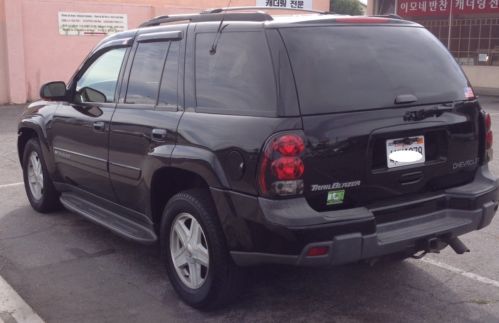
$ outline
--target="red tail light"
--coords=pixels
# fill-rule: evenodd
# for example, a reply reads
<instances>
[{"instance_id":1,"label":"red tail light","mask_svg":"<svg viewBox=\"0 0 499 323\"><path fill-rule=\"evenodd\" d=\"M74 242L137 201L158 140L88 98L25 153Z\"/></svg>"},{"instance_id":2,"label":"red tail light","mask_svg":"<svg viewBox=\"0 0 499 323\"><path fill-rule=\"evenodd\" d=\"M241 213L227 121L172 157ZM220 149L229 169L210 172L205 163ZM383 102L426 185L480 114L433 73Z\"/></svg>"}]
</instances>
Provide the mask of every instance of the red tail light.
<instances>
[{"instance_id":1,"label":"red tail light","mask_svg":"<svg viewBox=\"0 0 499 323\"><path fill-rule=\"evenodd\" d=\"M493 145L493 135L492 131L488 131L486 134L486 141L485 139L486 145L485 144L486 148L487 149L491 149Z\"/></svg>"},{"instance_id":2,"label":"red tail light","mask_svg":"<svg viewBox=\"0 0 499 323\"><path fill-rule=\"evenodd\" d=\"M485 135L485 159L487 162L491 160L493 156L493 148L492 150L493 144L493 134L492 130L491 117L489 113L486 113L484 117Z\"/></svg>"},{"instance_id":3,"label":"red tail light","mask_svg":"<svg viewBox=\"0 0 499 323\"><path fill-rule=\"evenodd\" d=\"M284 135L277 138L273 143L273 149L278 152L285 156L295 156L301 154L304 150L304 143L302 138L296 135Z\"/></svg>"},{"instance_id":4,"label":"red tail light","mask_svg":"<svg viewBox=\"0 0 499 323\"><path fill-rule=\"evenodd\" d=\"M275 176L280 180L291 180L299 178L303 175L304 169L303 161L297 157L282 157L272 162L272 171Z\"/></svg>"},{"instance_id":5,"label":"red tail light","mask_svg":"<svg viewBox=\"0 0 499 323\"><path fill-rule=\"evenodd\" d=\"M298 195L303 193L303 182L302 178L305 170L305 168L302 158L305 148L304 140L301 135L288 133L273 136L267 142L264 148L262 159L260 165L258 182L261 194L265 196L283 196Z\"/></svg>"},{"instance_id":6,"label":"red tail light","mask_svg":"<svg viewBox=\"0 0 499 323\"><path fill-rule=\"evenodd\" d=\"M486 113L485 118L485 128L486 132L491 131L491 117L489 113Z\"/></svg>"},{"instance_id":7,"label":"red tail light","mask_svg":"<svg viewBox=\"0 0 499 323\"><path fill-rule=\"evenodd\" d=\"M312 257L326 255L329 251L329 247L327 246L315 246L317 247L312 247L307 251L307 255L308 257Z\"/></svg>"}]
</instances>

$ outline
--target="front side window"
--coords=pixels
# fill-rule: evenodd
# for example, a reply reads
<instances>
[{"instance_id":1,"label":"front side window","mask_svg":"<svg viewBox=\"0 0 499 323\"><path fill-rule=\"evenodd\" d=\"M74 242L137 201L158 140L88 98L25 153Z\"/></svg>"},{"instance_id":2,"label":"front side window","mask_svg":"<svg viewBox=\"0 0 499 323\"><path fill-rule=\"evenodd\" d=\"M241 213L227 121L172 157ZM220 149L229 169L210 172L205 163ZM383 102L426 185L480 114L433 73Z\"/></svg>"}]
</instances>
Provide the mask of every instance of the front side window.
<instances>
[{"instance_id":1,"label":"front side window","mask_svg":"<svg viewBox=\"0 0 499 323\"><path fill-rule=\"evenodd\" d=\"M225 31L220 36L215 54L210 53L210 49L216 36L215 33L199 33L196 37L195 76L196 99L198 108L207 108L215 113L234 112L244 114L257 114L263 112L276 111L276 87L269 49L263 32L229 32Z\"/></svg>"},{"instance_id":2,"label":"front side window","mask_svg":"<svg viewBox=\"0 0 499 323\"><path fill-rule=\"evenodd\" d=\"M114 102L115 98L115 94L118 78L123 61L126 52L126 48L117 48L106 52L96 59L87 69L77 82L75 101L80 103L87 102L98 102L103 103L110 102Z\"/></svg>"}]
</instances>

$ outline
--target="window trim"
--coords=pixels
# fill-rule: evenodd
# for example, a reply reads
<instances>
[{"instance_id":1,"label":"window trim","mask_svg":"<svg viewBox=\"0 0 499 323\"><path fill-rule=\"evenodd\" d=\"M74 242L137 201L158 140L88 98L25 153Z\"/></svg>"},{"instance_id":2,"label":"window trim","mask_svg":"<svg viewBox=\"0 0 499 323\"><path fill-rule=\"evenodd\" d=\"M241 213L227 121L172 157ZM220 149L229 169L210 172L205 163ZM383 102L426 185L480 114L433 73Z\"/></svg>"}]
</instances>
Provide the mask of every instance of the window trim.
<instances>
[{"instance_id":1,"label":"window trim","mask_svg":"<svg viewBox=\"0 0 499 323\"><path fill-rule=\"evenodd\" d=\"M181 31L167 31L163 32L158 32L152 33L142 34L137 37L137 42L141 43L142 42L152 42L159 41L157 42L166 41L177 41L183 39L183 32Z\"/></svg>"}]
</instances>

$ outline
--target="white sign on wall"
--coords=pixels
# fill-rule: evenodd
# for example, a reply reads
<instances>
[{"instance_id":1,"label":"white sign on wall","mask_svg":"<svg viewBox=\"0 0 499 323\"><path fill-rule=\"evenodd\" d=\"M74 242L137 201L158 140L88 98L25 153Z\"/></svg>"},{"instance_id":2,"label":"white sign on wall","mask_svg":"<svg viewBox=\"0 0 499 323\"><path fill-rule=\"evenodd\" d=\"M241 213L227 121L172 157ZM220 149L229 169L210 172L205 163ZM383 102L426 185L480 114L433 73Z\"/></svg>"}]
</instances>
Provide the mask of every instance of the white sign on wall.
<instances>
[{"instance_id":1,"label":"white sign on wall","mask_svg":"<svg viewBox=\"0 0 499 323\"><path fill-rule=\"evenodd\" d=\"M285 8L304 9L312 9L312 4L313 0L257 0L256 2L256 6L267 7Z\"/></svg>"},{"instance_id":2,"label":"white sign on wall","mask_svg":"<svg viewBox=\"0 0 499 323\"><path fill-rule=\"evenodd\" d=\"M74 35L78 36L95 35L106 35L123 31L128 29L128 23L127 14L115 14L93 13L71 12L59 12L58 16L59 20L59 33L62 35Z\"/></svg>"}]
</instances>

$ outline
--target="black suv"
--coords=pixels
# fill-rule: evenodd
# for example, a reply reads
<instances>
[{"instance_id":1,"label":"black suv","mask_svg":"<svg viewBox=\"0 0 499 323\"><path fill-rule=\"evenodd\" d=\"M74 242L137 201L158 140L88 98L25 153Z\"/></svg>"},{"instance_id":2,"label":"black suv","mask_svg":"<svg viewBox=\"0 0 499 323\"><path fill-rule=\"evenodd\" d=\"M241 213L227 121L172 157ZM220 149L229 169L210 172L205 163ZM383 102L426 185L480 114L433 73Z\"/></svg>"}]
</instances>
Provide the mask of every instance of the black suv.
<instances>
[{"instance_id":1,"label":"black suv","mask_svg":"<svg viewBox=\"0 0 499 323\"><path fill-rule=\"evenodd\" d=\"M398 259L440 250L449 245L458 253L468 251L457 236L489 226L498 206L498 183L487 167L492 155L491 118L481 108L465 75L444 46L423 26L394 17L356 17L325 14L274 17L262 12L223 9L188 15L158 17L143 24L140 28L112 35L95 47L68 84L52 81L41 88L42 101L31 104L19 123L18 149L28 198L35 211L48 212L61 205L127 238L144 243L159 243L172 285L186 303L199 308L216 306L232 299L243 279L241 267L266 263L297 265L336 265L395 255Z\"/></svg>"}]
</instances>

